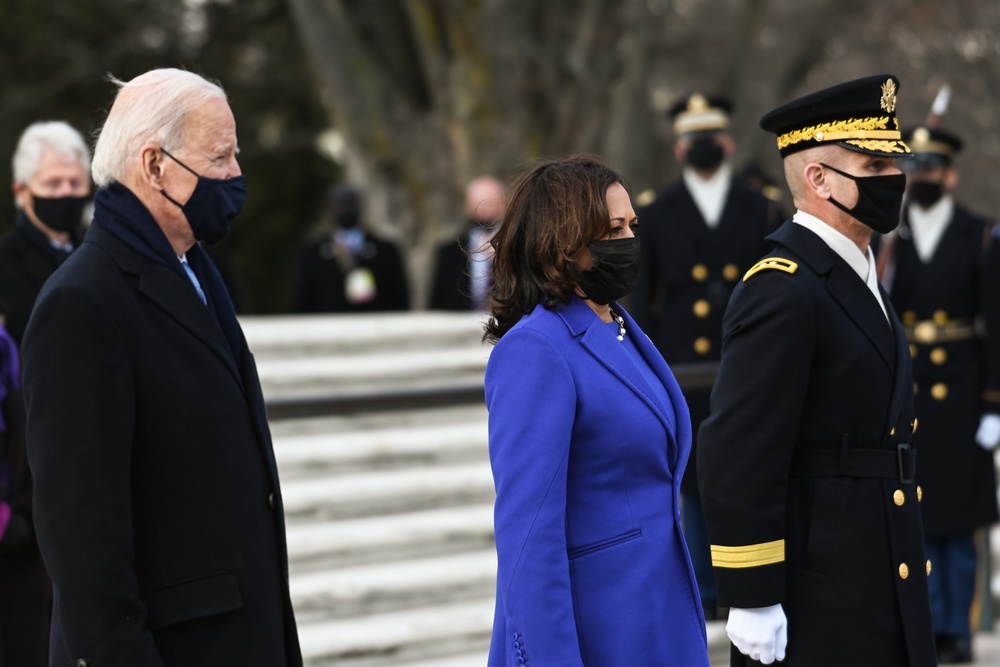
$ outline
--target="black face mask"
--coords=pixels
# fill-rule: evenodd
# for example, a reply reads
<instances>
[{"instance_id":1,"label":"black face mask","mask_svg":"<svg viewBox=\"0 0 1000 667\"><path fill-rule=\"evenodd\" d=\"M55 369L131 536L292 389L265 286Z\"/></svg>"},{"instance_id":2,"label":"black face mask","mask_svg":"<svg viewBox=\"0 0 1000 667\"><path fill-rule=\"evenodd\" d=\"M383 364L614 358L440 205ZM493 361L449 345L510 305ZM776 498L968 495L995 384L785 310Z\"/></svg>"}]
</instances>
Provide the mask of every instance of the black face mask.
<instances>
[{"instance_id":1,"label":"black face mask","mask_svg":"<svg viewBox=\"0 0 1000 667\"><path fill-rule=\"evenodd\" d=\"M84 208L88 200L88 197L69 196L56 198L48 198L32 195L34 213L41 222L54 231L62 233L68 233L78 228L81 223Z\"/></svg>"},{"instance_id":2,"label":"black face mask","mask_svg":"<svg viewBox=\"0 0 1000 667\"><path fill-rule=\"evenodd\" d=\"M594 241L588 245L592 259L592 268L581 273L577 283L587 298L597 304L604 305L621 298L632 292L638 281L641 264L639 239L634 237L626 239Z\"/></svg>"},{"instance_id":3,"label":"black face mask","mask_svg":"<svg viewBox=\"0 0 1000 667\"><path fill-rule=\"evenodd\" d=\"M685 156L685 160L688 165L698 170L708 171L714 169L720 165L724 158L724 151L722 146L713 141L701 140L693 143L687 150Z\"/></svg>"},{"instance_id":4,"label":"black face mask","mask_svg":"<svg viewBox=\"0 0 1000 667\"><path fill-rule=\"evenodd\" d=\"M922 208L927 209L934 205L940 200L944 193L943 183L930 181L915 181L910 183L908 190L908 195L910 200Z\"/></svg>"},{"instance_id":5,"label":"black face mask","mask_svg":"<svg viewBox=\"0 0 1000 667\"><path fill-rule=\"evenodd\" d=\"M187 218L195 239L212 244L221 240L227 233L233 220L241 211L248 196L246 184L246 177L242 175L227 179L213 179L202 176L161 148L162 152L199 179L187 203L182 205L161 189L160 193L172 203L179 207Z\"/></svg>"},{"instance_id":6,"label":"black face mask","mask_svg":"<svg viewBox=\"0 0 1000 667\"><path fill-rule=\"evenodd\" d=\"M855 182L858 190L858 200L854 207L849 209L831 197L829 201L839 208L878 233L885 234L890 232L898 226L901 206L906 184L906 177L902 174L862 177L852 175L825 164L821 163L825 167Z\"/></svg>"}]
</instances>

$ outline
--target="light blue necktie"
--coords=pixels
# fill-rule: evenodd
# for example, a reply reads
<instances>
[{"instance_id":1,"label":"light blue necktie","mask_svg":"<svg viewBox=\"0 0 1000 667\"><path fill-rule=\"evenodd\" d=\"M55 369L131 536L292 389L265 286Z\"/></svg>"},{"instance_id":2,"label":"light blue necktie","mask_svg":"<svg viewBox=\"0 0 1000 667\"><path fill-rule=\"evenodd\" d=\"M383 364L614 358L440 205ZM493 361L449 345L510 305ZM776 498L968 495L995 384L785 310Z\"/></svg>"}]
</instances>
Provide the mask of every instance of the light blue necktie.
<instances>
[{"instance_id":1,"label":"light blue necktie","mask_svg":"<svg viewBox=\"0 0 1000 667\"><path fill-rule=\"evenodd\" d=\"M185 259L182 259L181 262L190 280L203 303L207 305L207 300L204 292L194 272Z\"/></svg>"}]
</instances>

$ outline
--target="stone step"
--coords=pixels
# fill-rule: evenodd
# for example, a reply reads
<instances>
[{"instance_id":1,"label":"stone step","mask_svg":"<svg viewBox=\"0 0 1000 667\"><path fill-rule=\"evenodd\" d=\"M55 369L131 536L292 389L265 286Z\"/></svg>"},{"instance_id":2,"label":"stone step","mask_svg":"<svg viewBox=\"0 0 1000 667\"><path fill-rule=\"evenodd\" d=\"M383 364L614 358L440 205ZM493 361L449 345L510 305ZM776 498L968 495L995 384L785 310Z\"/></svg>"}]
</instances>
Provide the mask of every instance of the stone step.
<instances>
[{"instance_id":1,"label":"stone step","mask_svg":"<svg viewBox=\"0 0 1000 667\"><path fill-rule=\"evenodd\" d=\"M321 522L307 522L289 523L286 535L290 562L295 576L303 572L327 568L345 567L352 564L402 560L436 554L446 554L477 549L494 548L493 533L493 507L491 502L460 507L444 508L390 515Z\"/></svg>"},{"instance_id":2,"label":"stone step","mask_svg":"<svg viewBox=\"0 0 1000 667\"><path fill-rule=\"evenodd\" d=\"M484 663L493 621L494 601L492 596L478 600L424 607L414 609L300 624L298 631L304 660L313 667L331 664L341 666L371 664L390 665L393 661L423 659L430 655L453 655L460 652L445 650L448 645L460 647L466 651L477 646L482 646ZM372 662L369 656L378 656L378 662Z\"/></svg>"},{"instance_id":3,"label":"stone step","mask_svg":"<svg viewBox=\"0 0 1000 667\"><path fill-rule=\"evenodd\" d=\"M494 549L481 549L476 551L426 558L371 564L328 570L321 570L297 575L290 580L292 601L299 616L323 614L338 617L358 615L407 606L439 604L451 600L473 597L490 597L494 593L496 581L496 555Z\"/></svg>"},{"instance_id":4,"label":"stone step","mask_svg":"<svg viewBox=\"0 0 1000 667\"><path fill-rule=\"evenodd\" d=\"M458 345L477 345L482 337L484 316L476 313L407 312L392 313L285 316L240 316L240 322L249 346L257 358L292 357L306 357L329 353L344 355L360 351L369 353L377 349L412 350L437 348L445 349Z\"/></svg>"},{"instance_id":5,"label":"stone step","mask_svg":"<svg viewBox=\"0 0 1000 667\"><path fill-rule=\"evenodd\" d=\"M468 463L442 464L380 470L369 470L307 478L292 478L281 484L286 516L289 521L302 521L304 515L317 518L348 517L406 511L418 509L478 503L492 500L494 496L492 473L487 461Z\"/></svg>"},{"instance_id":6,"label":"stone step","mask_svg":"<svg viewBox=\"0 0 1000 667\"><path fill-rule=\"evenodd\" d=\"M431 421L396 425L391 415L386 416L381 428L371 427L359 430L343 430L274 437L274 447L277 463L283 475L292 472L314 473L338 470L435 463L474 458L487 461L488 439L485 408L474 413L478 419L453 423L436 423Z\"/></svg>"},{"instance_id":7,"label":"stone step","mask_svg":"<svg viewBox=\"0 0 1000 667\"><path fill-rule=\"evenodd\" d=\"M332 396L351 395L382 389L432 388L481 383L489 353L486 346L474 345L429 350L405 351L376 350L372 352L289 358L262 357L256 361L263 393L266 399L322 394Z\"/></svg>"}]
</instances>

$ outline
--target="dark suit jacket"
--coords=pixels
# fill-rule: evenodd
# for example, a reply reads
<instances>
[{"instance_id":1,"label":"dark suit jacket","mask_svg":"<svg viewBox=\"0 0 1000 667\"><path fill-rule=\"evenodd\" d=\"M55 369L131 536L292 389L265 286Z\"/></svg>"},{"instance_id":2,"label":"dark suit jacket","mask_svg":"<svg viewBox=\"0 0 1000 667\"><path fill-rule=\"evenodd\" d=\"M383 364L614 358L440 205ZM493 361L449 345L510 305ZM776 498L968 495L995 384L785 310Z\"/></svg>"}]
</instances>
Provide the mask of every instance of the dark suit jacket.
<instances>
[{"instance_id":1,"label":"dark suit jacket","mask_svg":"<svg viewBox=\"0 0 1000 667\"><path fill-rule=\"evenodd\" d=\"M900 479L896 445L910 442L914 416L910 358L902 328L883 292L891 325L871 292L850 266L811 231L790 221L768 238L777 246L770 255L798 264L796 271L764 270L748 278L734 290L724 321L722 361L712 395L712 414L700 427L699 459L702 500L713 554L720 605L749 609L782 603L788 618L788 664L815 667L858 665L930 667L936 664L917 484L910 481L911 469ZM820 475L812 465L819 449L833 461ZM869 469L872 459L881 464L876 477Z\"/></svg>"},{"instance_id":2,"label":"dark suit jacket","mask_svg":"<svg viewBox=\"0 0 1000 667\"><path fill-rule=\"evenodd\" d=\"M254 362L244 343L237 360L214 318L184 276L142 256L95 223L83 244L46 283L26 332L23 351L29 459L35 478L35 516L39 542L55 588L50 666L66 667L84 663L111 667L255 665L301 666L289 594L283 514L275 462Z\"/></svg>"},{"instance_id":3,"label":"dark suit jacket","mask_svg":"<svg viewBox=\"0 0 1000 667\"><path fill-rule=\"evenodd\" d=\"M922 507L926 535L936 537L970 534L978 527L998 521L996 480L993 454L976 445L975 436L983 412L1000 413L1000 293L1000 243L991 238L991 224L958 206L929 262L925 263L918 257L907 220L903 220L895 250L895 273L891 288L891 298L904 323L909 325L919 427L913 441L920 449L919 481L926 492ZM929 337L916 335L924 322L934 322L934 318L968 327L978 320L985 324L985 336Z\"/></svg>"},{"instance_id":4,"label":"dark suit jacket","mask_svg":"<svg viewBox=\"0 0 1000 667\"><path fill-rule=\"evenodd\" d=\"M469 256L466 250L469 242L467 233L459 239L446 242L438 247L429 305L431 309L460 311L473 309L471 289L471 276L469 268Z\"/></svg>"},{"instance_id":5,"label":"dark suit jacket","mask_svg":"<svg viewBox=\"0 0 1000 667\"><path fill-rule=\"evenodd\" d=\"M303 249L299 259L299 273L294 301L295 312L304 313L397 311L409 309L409 288L402 259L396 245L366 233L364 243L349 267L342 266L332 251L333 241L326 239L310 243ZM370 270L376 293L370 301L359 303L349 301L345 292L345 282L349 271L355 269Z\"/></svg>"},{"instance_id":6,"label":"dark suit jacket","mask_svg":"<svg viewBox=\"0 0 1000 667\"><path fill-rule=\"evenodd\" d=\"M6 310L5 325L8 332L20 344L36 298L44 283L57 267L58 263L40 249L23 228L15 225L0 238L0 310Z\"/></svg>"}]
</instances>

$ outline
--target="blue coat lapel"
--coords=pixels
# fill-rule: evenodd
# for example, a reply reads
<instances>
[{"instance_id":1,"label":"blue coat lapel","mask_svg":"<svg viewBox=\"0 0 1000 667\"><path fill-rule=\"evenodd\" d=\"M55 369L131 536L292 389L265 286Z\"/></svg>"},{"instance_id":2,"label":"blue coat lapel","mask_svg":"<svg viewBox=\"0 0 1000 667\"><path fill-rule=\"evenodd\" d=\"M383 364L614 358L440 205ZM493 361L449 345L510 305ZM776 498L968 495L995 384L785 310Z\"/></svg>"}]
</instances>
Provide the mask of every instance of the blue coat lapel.
<instances>
[{"instance_id":1,"label":"blue coat lapel","mask_svg":"<svg viewBox=\"0 0 1000 667\"><path fill-rule=\"evenodd\" d=\"M581 345L603 366L630 389L657 417L668 434L672 450L672 459L676 458L678 450L676 445L691 429L687 406L675 379L659 353L631 317L616 304L615 311L623 313L626 328L640 351L662 382L673 405L665 406L656 396L621 344L605 330L606 326L580 298L574 298L568 305L557 310L572 334L580 337ZM668 409L673 411L674 420L668 420L666 413Z\"/></svg>"}]
</instances>

